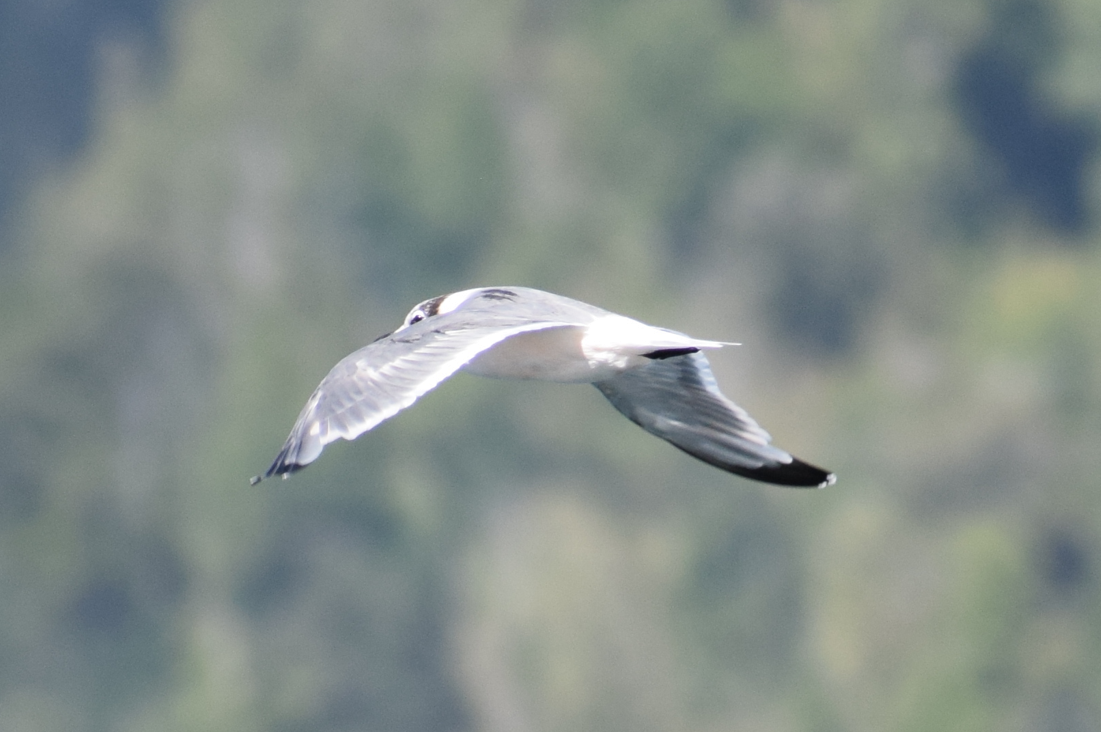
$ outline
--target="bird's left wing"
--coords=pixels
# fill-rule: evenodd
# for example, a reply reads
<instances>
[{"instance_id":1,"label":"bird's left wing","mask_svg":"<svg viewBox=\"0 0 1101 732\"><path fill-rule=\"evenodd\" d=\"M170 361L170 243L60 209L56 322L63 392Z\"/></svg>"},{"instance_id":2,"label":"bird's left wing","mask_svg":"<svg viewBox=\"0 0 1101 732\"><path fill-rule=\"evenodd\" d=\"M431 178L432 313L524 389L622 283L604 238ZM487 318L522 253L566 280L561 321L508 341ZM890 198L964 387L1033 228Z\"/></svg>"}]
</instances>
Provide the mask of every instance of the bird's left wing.
<instances>
[{"instance_id":1,"label":"bird's left wing","mask_svg":"<svg viewBox=\"0 0 1101 732\"><path fill-rule=\"evenodd\" d=\"M508 338L521 333L568 325L561 322L503 322L498 325L465 326L448 316L437 316L382 337L340 361L323 380L308 400L284 445L269 469L250 481L255 484L263 478L294 472L315 460L327 444L341 438L351 440L401 411L456 372L473 358Z\"/></svg>"},{"instance_id":2,"label":"bird's left wing","mask_svg":"<svg viewBox=\"0 0 1101 732\"><path fill-rule=\"evenodd\" d=\"M772 438L747 412L721 393L706 357L700 352L658 360L594 384L618 410L641 427L695 457L724 470L756 480L792 486L822 487L835 481L833 474L803 462L770 443Z\"/></svg>"}]
</instances>

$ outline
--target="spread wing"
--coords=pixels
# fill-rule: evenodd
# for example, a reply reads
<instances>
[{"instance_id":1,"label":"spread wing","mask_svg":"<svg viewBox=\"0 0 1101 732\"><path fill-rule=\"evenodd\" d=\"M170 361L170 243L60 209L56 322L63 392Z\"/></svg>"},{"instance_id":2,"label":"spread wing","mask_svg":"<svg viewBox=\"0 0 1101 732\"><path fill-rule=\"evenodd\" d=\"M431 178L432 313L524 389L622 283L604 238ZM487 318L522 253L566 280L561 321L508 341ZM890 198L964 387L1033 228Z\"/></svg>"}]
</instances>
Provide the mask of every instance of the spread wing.
<instances>
[{"instance_id":1,"label":"spread wing","mask_svg":"<svg viewBox=\"0 0 1101 732\"><path fill-rule=\"evenodd\" d=\"M321 382L304 407L283 447L268 470L250 480L253 484L273 475L291 473L314 461L327 444L341 438L351 440L408 407L479 354L508 338L520 333L567 325L560 322L520 322L513 318L496 325L463 326L455 317L437 316L382 337L340 361Z\"/></svg>"},{"instance_id":2,"label":"spread wing","mask_svg":"<svg viewBox=\"0 0 1101 732\"><path fill-rule=\"evenodd\" d=\"M756 480L791 486L823 487L834 482L833 474L798 460L788 453L770 444L771 437L749 414L720 392L706 357L698 353L658 360L594 384L619 411L646 430L693 456L721 469Z\"/></svg>"}]
</instances>

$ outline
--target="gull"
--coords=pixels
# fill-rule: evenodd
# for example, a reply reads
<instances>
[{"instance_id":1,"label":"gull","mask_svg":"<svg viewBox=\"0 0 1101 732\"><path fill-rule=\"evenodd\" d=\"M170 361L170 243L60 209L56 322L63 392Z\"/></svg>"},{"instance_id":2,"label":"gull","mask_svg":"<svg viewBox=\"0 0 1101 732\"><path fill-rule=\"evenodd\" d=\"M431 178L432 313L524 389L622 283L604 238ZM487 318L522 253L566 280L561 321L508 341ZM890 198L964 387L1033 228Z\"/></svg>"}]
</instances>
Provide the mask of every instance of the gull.
<instances>
[{"instance_id":1,"label":"gull","mask_svg":"<svg viewBox=\"0 0 1101 732\"><path fill-rule=\"evenodd\" d=\"M690 455L723 470L758 481L795 487L823 487L835 482L835 474L802 461L770 443L772 438L747 412L721 393L704 351L735 344L701 339L644 323L574 299L526 287L481 287L432 298L415 306L400 327L341 360L320 383L303 408L287 440L266 473L251 478L252 485L277 474L286 477L316 460L326 445L338 439L353 440L409 406L458 371L489 377L593 384L626 418Z\"/></svg>"}]
</instances>

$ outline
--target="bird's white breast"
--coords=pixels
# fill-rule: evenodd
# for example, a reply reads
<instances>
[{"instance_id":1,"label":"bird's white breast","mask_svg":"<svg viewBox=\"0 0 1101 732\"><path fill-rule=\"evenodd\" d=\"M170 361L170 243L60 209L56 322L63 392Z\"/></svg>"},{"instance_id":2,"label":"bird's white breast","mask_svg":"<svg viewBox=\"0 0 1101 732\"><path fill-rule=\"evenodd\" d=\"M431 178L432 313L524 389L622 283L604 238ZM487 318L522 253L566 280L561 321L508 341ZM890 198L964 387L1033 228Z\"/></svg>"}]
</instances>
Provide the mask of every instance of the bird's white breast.
<instances>
[{"instance_id":1,"label":"bird's white breast","mask_svg":"<svg viewBox=\"0 0 1101 732\"><path fill-rule=\"evenodd\" d=\"M636 356L623 359L606 359L594 358L591 349L585 349L586 331L585 326L560 326L541 330L518 334L501 342L479 355L462 369L467 372L486 377L538 380L574 383L587 383L611 377L625 369L643 364L647 360Z\"/></svg>"},{"instance_id":2,"label":"bird's white breast","mask_svg":"<svg viewBox=\"0 0 1101 732\"><path fill-rule=\"evenodd\" d=\"M609 313L586 325L557 326L511 336L479 355L464 367L465 371L479 375L499 378L530 379L562 382L589 383L613 377L625 371L642 366L650 360L643 355L660 349L688 347L704 348L719 347L720 343L695 339L680 333L654 327L626 317Z\"/></svg>"}]
</instances>

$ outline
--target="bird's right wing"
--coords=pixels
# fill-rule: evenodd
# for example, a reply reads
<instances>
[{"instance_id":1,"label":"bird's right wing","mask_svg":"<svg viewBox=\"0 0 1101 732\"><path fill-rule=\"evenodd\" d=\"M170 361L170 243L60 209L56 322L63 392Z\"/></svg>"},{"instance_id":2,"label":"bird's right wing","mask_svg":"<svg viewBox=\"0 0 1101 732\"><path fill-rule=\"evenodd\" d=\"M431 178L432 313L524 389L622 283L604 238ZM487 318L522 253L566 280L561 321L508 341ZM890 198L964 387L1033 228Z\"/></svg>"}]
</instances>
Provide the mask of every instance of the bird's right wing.
<instances>
[{"instance_id":1,"label":"bird's right wing","mask_svg":"<svg viewBox=\"0 0 1101 732\"><path fill-rule=\"evenodd\" d=\"M253 484L273 475L294 472L315 460L327 444L341 438L351 440L408 407L478 355L504 340L517 334L567 325L559 322L514 322L504 325L457 327L443 315L382 337L340 361L321 382L304 407L283 447L268 470L252 479Z\"/></svg>"},{"instance_id":2,"label":"bird's right wing","mask_svg":"<svg viewBox=\"0 0 1101 732\"><path fill-rule=\"evenodd\" d=\"M772 438L747 412L721 393L705 355L697 353L654 360L647 364L594 384L618 410L641 427L695 457L724 470L756 480L790 486L822 487L835 481L833 474L803 462L770 443Z\"/></svg>"}]
</instances>

